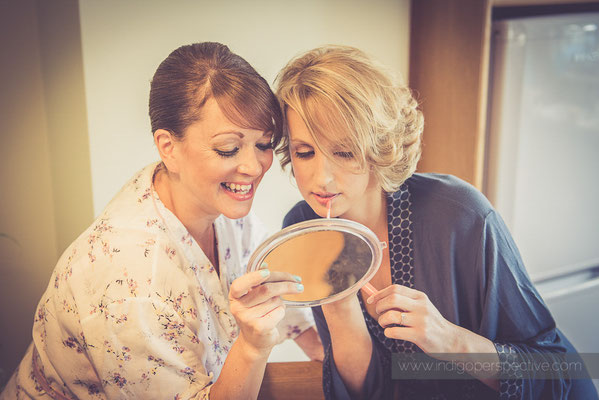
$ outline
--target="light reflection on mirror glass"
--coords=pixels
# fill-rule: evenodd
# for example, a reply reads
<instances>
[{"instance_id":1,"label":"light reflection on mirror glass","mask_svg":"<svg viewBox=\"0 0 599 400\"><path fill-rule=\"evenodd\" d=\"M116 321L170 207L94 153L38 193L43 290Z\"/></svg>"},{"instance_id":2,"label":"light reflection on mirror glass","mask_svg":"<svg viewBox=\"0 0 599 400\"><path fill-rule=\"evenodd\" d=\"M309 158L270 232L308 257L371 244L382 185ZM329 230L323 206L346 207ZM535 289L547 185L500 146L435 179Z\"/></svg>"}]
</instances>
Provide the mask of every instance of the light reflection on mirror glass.
<instances>
[{"instance_id":1,"label":"light reflection on mirror glass","mask_svg":"<svg viewBox=\"0 0 599 400\"><path fill-rule=\"evenodd\" d=\"M296 236L282 243L270 252L264 259L270 270L288 272L301 277L305 288L302 294L284 296L284 300L295 301L313 301L320 300L340 292L350 287L366 274L371 264L373 255L367 243L359 237L349 233L337 231L314 231Z\"/></svg>"}]
</instances>

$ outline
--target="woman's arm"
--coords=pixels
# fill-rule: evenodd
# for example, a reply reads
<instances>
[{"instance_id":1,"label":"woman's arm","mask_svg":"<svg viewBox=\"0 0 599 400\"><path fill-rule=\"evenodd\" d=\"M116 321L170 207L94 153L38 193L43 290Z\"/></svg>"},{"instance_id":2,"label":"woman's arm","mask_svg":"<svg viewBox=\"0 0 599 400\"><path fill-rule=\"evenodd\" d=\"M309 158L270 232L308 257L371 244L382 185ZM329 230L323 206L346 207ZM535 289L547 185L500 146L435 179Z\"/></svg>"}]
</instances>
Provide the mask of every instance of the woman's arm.
<instances>
[{"instance_id":1,"label":"woman's arm","mask_svg":"<svg viewBox=\"0 0 599 400\"><path fill-rule=\"evenodd\" d=\"M372 356L372 350L373 344L366 325L357 296L354 295L330 304L322 305L322 311L326 321L330 335L333 362L352 397L358 397L362 394L368 369Z\"/></svg>"},{"instance_id":2,"label":"woman's arm","mask_svg":"<svg viewBox=\"0 0 599 400\"><path fill-rule=\"evenodd\" d=\"M482 319L477 333L490 339L496 348L502 361L509 365L510 354L516 356L516 360L542 360L552 363L556 361L565 353L577 352L558 329L550 312L528 276L516 245L508 229L498 214L493 211L486 215L482 231L480 250L477 262L479 271L483 271L485 295L481 308ZM526 376L501 377L500 392L503 397L516 398L520 393L523 399L536 398L566 398L569 394L576 398L597 398L596 393L592 394L592 384L582 379L571 379L566 376L554 379L547 379L533 371L528 371ZM510 397L510 393L516 392L516 397ZM575 395L571 393L584 393Z\"/></svg>"},{"instance_id":3,"label":"woman's arm","mask_svg":"<svg viewBox=\"0 0 599 400\"><path fill-rule=\"evenodd\" d=\"M286 294L294 294L299 293L303 290L303 286L297 283L291 274L280 272L273 272L263 269L244 275L233 282L229 292L229 299L231 310L240 328L240 333L229 353L219 377L212 387L210 393L210 399L214 400L223 399L252 399L257 397L262 381L267 360L272 349L279 341L279 333L276 325L283 319L285 312L285 307L280 296Z\"/></svg>"},{"instance_id":4,"label":"woman's arm","mask_svg":"<svg viewBox=\"0 0 599 400\"><path fill-rule=\"evenodd\" d=\"M368 303L376 303L376 311L379 316L378 321L385 330L385 336L414 343L426 353L443 360L453 362L470 374L495 390L499 389L499 383L495 376L499 373L499 369L485 370L478 370L468 369L476 359L471 358L472 354L488 354L484 361L489 361L491 366L498 366L499 358L493 342L486 338L452 323L444 318L424 293L414 289L399 285L391 285L366 299Z\"/></svg>"},{"instance_id":5,"label":"woman's arm","mask_svg":"<svg viewBox=\"0 0 599 400\"><path fill-rule=\"evenodd\" d=\"M270 351L257 351L255 347L247 342L245 338L240 335L231 348L219 377L213 385L210 391L210 400L227 399L253 399L257 398L264 374L265 368Z\"/></svg>"},{"instance_id":6,"label":"woman's arm","mask_svg":"<svg viewBox=\"0 0 599 400\"><path fill-rule=\"evenodd\" d=\"M323 362L324 358L324 351L322 343L318 335L316 328L312 326L301 333L294 339L296 343L304 352L310 359L310 360Z\"/></svg>"},{"instance_id":7,"label":"woman's arm","mask_svg":"<svg viewBox=\"0 0 599 400\"><path fill-rule=\"evenodd\" d=\"M381 397L378 391L384 390L378 379L382 379L381 367L364 319L357 296L350 296L342 300L319 307L313 308L317 329L322 342L324 352L323 373L326 393L327 385L331 386L328 396L332 398L347 398L360 393L372 398ZM300 202L284 217L283 228L295 223L320 217L304 202ZM369 380L374 383L373 392L369 391Z\"/></svg>"}]
</instances>

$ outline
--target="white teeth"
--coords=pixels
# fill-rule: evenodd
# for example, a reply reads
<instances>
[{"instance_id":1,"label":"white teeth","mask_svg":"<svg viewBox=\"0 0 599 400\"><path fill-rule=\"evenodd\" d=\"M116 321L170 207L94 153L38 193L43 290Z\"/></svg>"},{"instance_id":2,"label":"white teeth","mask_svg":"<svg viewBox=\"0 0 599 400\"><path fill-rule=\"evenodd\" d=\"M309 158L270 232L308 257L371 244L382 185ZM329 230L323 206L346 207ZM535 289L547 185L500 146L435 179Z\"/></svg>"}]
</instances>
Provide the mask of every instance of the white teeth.
<instances>
[{"instance_id":1,"label":"white teeth","mask_svg":"<svg viewBox=\"0 0 599 400\"><path fill-rule=\"evenodd\" d=\"M232 183L224 183L224 186L231 191L236 192L234 193L246 194L251 190L252 186L251 184L249 185L243 185Z\"/></svg>"}]
</instances>

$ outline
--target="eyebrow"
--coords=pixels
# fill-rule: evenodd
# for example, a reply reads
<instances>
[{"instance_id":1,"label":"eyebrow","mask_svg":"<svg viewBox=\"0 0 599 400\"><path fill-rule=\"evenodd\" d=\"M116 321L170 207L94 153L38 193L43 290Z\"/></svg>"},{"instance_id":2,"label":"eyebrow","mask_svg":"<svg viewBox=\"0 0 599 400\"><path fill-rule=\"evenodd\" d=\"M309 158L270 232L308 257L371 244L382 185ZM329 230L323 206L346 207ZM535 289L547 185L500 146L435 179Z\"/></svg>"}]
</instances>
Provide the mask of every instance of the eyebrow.
<instances>
[{"instance_id":1,"label":"eyebrow","mask_svg":"<svg viewBox=\"0 0 599 400\"><path fill-rule=\"evenodd\" d=\"M239 136L241 138L243 138L245 136L242 132L236 131L224 131L216 133L212 136L213 138L219 136L223 135L232 134Z\"/></svg>"},{"instance_id":2,"label":"eyebrow","mask_svg":"<svg viewBox=\"0 0 599 400\"><path fill-rule=\"evenodd\" d=\"M231 131L225 131L219 132L213 135L212 138L214 138L222 135L233 134L243 139L246 136L241 132L233 130L229 130ZM268 131L270 132L264 132L262 136L263 137L270 136L272 137L273 136L272 132Z\"/></svg>"}]
</instances>

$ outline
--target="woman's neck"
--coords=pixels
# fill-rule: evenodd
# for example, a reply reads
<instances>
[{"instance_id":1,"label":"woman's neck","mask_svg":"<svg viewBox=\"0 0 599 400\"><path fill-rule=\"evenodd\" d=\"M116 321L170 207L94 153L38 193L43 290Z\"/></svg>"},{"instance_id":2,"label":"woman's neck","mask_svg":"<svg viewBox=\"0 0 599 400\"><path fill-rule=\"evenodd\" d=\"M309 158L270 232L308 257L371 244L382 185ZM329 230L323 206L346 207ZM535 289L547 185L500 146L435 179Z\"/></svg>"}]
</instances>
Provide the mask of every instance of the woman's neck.
<instances>
[{"instance_id":1,"label":"woman's neck","mask_svg":"<svg viewBox=\"0 0 599 400\"><path fill-rule=\"evenodd\" d=\"M367 191L359 202L358 202L347 212L340 217L348 219L361 223L366 226L378 235L380 233L387 232L387 203L385 193L380 186L376 186Z\"/></svg>"},{"instance_id":2,"label":"woman's neck","mask_svg":"<svg viewBox=\"0 0 599 400\"><path fill-rule=\"evenodd\" d=\"M176 178L172 177L166 169L158 170L154 177L154 187L161 201L180 221L195 240L215 267L218 268L215 246L216 240L215 232L213 224L217 216L209 215L203 212L197 207L193 207L193 202L186 200L186 193L177 184Z\"/></svg>"}]
</instances>

